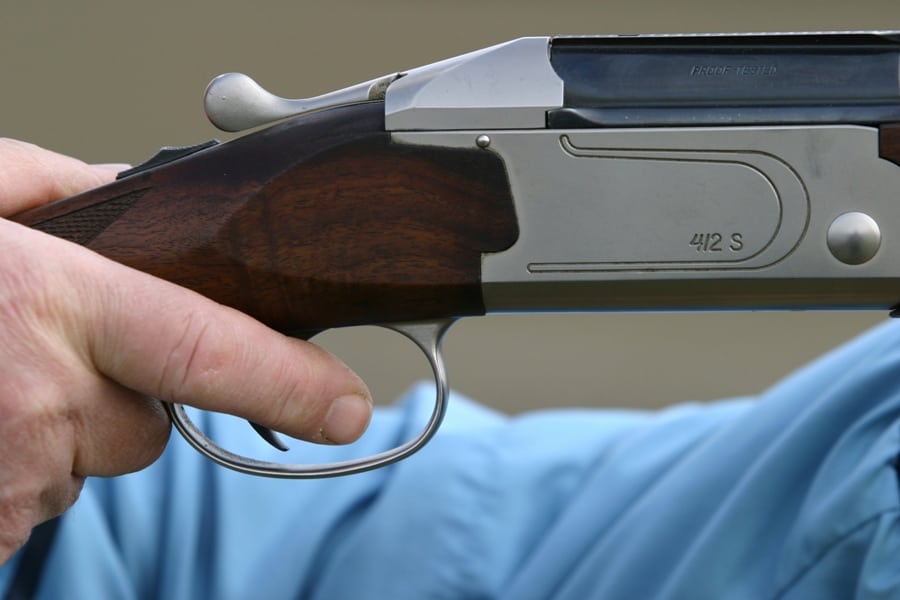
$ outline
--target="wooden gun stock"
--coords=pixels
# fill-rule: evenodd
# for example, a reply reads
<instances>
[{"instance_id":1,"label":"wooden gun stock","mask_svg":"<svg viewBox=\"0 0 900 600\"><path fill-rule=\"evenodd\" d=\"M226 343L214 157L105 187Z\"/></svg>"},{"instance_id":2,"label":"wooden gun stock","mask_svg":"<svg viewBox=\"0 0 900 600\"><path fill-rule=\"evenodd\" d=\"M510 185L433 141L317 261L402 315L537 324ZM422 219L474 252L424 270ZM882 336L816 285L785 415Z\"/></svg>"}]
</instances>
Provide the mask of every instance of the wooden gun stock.
<instances>
[{"instance_id":1,"label":"wooden gun stock","mask_svg":"<svg viewBox=\"0 0 900 600\"><path fill-rule=\"evenodd\" d=\"M80 195L17 215L12 220L84 245L111 259L191 289L244 312L283 332L296 333L347 325L385 323L479 314L484 312L480 283L482 254L508 249L517 240L518 230L505 166L495 154L474 148L469 150L409 146L392 143L384 128L384 105L374 102L329 110L302 117L137 173Z\"/></svg>"}]
</instances>

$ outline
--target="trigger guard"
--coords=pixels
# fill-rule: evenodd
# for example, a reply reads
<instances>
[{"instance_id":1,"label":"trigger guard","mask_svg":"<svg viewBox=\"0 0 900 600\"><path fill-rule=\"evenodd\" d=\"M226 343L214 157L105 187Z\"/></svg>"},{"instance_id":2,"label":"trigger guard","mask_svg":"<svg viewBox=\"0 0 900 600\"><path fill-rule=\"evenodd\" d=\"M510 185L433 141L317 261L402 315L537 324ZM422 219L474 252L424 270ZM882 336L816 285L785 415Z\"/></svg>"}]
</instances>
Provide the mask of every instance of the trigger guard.
<instances>
[{"instance_id":1,"label":"trigger guard","mask_svg":"<svg viewBox=\"0 0 900 600\"><path fill-rule=\"evenodd\" d=\"M449 387L441 346L442 339L455 319L435 321L391 324L383 326L402 334L414 343L424 353L432 368L436 390L434 409L425 427L415 438L393 449L363 458L320 464L293 464L262 461L230 452L214 442L192 421L181 404L162 402L174 426L190 445L209 459L227 468L246 474L275 478L298 479L324 478L355 474L382 467L407 458L422 448L436 433L443 419L446 409Z\"/></svg>"}]
</instances>

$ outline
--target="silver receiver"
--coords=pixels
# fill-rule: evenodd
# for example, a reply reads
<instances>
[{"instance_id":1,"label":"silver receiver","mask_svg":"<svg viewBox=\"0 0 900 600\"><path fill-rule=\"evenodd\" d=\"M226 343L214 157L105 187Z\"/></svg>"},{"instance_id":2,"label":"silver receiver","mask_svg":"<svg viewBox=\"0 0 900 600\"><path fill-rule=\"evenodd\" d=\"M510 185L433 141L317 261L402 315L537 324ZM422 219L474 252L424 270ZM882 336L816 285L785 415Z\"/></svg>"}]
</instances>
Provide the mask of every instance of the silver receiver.
<instances>
[{"instance_id":1,"label":"silver receiver","mask_svg":"<svg viewBox=\"0 0 900 600\"><path fill-rule=\"evenodd\" d=\"M870 127L816 126L812 127L775 127L587 130L491 131L488 151L497 152L507 165L520 229L519 241L507 251L484 257L483 288L487 311L554 310L849 307L890 309L900 297L900 248L893 224L900 223L900 167L878 158L878 130ZM475 147L482 132L394 132L395 142L419 145Z\"/></svg>"}]
</instances>

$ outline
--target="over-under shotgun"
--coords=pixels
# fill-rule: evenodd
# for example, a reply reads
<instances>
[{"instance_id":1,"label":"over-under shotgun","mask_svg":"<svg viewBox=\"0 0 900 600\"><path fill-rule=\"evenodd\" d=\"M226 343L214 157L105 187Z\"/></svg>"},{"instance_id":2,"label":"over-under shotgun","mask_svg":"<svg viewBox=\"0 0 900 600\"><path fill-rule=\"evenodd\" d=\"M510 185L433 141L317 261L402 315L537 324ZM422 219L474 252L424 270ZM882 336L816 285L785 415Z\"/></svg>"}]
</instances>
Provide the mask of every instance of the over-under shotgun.
<instances>
[{"instance_id":1,"label":"over-under shotgun","mask_svg":"<svg viewBox=\"0 0 900 600\"><path fill-rule=\"evenodd\" d=\"M438 381L438 401L428 430L404 447L374 458L320 467L255 463L213 447L176 407L175 422L198 448L235 469L277 476L319 476L353 472L394 461L423 445L440 422L447 386L438 342L449 321L465 316L504 311L856 308L892 309L900 303L900 166L900 33L831 33L805 34L525 38L308 99L290 100L272 96L242 74L221 75L207 88L206 107L212 122L229 131L268 126L232 141L165 150L104 187L14 217L22 223L84 245L112 259L192 289L249 314L276 329L300 336L328 328L360 324L396 325L427 352Z\"/></svg>"}]
</instances>

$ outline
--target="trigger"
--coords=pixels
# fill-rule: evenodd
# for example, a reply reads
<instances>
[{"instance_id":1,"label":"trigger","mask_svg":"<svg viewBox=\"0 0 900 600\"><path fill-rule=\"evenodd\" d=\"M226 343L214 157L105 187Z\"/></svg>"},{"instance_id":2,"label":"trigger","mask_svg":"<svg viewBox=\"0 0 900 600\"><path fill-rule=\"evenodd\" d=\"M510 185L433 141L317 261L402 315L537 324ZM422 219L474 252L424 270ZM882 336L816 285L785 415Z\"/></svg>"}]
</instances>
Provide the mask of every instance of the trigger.
<instances>
[{"instance_id":1,"label":"trigger","mask_svg":"<svg viewBox=\"0 0 900 600\"><path fill-rule=\"evenodd\" d=\"M248 422L260 437L272 446L277 449L284 452L289 450L289 447L285 445L274 431L251 421Z\"/></svg>"}]
</instances>

